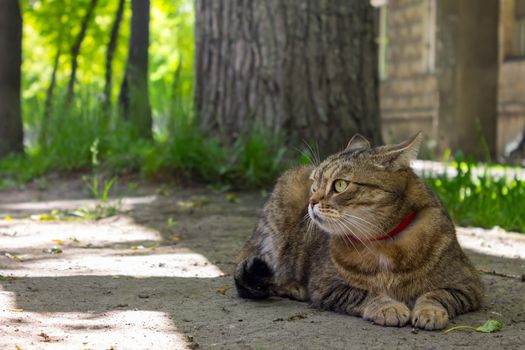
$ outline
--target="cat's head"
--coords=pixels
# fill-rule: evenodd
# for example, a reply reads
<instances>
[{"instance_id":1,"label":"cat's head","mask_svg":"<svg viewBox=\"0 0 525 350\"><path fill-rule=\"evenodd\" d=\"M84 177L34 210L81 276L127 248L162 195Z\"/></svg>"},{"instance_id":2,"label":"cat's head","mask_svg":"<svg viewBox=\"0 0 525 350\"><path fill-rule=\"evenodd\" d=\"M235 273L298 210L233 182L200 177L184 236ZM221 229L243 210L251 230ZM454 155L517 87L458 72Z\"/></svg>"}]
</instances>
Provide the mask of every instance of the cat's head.
<instances>
[{"instance_id":1,"label":"cat's head","mask_svg":"<svg viewBox=\"0 0 525 350\"><path fill-rule=\"evenodd\" d=\"M312 182L308 212L313 222L326 232L336 235L353 235L356 239L365 240L370 240L383 235L391 229L393 224L398 221L400 213L396 212L404 208L405 192L410 172L410 161L416 158L421 140L421 132L413 137L399 144L371 147L370 143L362 136L357 134L351 139L346 148L341 152L330 156L316 167L309 176Z\"/></svg>"}]
</instances>

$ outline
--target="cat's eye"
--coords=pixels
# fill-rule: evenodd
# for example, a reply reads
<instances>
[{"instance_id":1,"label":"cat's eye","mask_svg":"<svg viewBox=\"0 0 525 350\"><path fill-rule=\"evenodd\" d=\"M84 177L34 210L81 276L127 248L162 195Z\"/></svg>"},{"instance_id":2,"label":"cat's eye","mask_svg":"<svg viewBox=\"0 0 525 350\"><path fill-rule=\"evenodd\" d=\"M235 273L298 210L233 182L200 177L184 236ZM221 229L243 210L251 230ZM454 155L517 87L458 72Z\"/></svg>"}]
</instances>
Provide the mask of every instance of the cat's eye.
<instances>
[{"instance_id":1,"label":"cat's eye","mask_svg":"<svg viewBox=\"0 0 525 350\"><path fill-rule=\"evenodd\" d=\"M348 186L348 182L340 179L335 181L333 186L334 190L336 193L340 193L344 191Z\"/></svg>"}]
</instances>

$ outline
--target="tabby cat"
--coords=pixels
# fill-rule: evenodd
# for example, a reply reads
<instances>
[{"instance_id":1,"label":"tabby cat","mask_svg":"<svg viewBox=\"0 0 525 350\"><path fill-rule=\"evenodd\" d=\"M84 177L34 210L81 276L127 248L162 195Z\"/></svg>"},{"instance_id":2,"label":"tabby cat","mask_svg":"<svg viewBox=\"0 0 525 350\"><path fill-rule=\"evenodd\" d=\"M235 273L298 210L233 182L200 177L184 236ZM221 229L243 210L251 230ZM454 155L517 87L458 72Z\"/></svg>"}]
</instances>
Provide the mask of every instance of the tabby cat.
<instances>
[{"instance_id":1,"label":"tabby cat","mask_svg":"<svg viewBox=\"0 0 525 350\"><path fill-rule=\"evenodd\" d=\"M294 168L281 176L264 208L263 214L253 234L241 252L235 272L235 282L239 297L259 299L275 295L306 301L317 307L358 316L383 326L403 326L409 322L416 327L429 330L444 328L451 317L479 308L482 297L482 286L477 273L458 244L453 223L439 199L410 168L410 161L416 158L422 136L418 134L403 143L372 148L364 137L355 134L344 151L330 156L319 165Z\"/></svg>"}]
</instances>

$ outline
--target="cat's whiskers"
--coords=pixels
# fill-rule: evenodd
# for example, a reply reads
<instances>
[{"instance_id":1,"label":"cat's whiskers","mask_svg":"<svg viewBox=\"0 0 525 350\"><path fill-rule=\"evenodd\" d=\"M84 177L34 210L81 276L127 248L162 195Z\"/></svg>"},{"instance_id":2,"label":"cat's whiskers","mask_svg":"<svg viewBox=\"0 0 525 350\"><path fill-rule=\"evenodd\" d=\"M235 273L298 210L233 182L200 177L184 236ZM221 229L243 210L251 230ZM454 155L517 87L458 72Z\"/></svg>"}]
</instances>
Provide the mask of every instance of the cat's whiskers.
<instances>
[{"instance_id":1,"label":"cat's whiskers","mask_svg":"<svg viewBox=\"0 0 525 350\"><path fill-rule=\"evenodd\" d=\"M377 256L377 253L365 242L370 239L370 235L365 232L367 231L361 231L357 233L362 233L365 237L363 239L357 235L354 234L354 236L361 244L365 246L365 247L372 255ZM347 224L349 225L353 225L354 228L359 231L358 228L358 227L355 222L346 220Z\"/></svg>"},{"instance_id":2,"label":"cat's whiskers","mask_svg":"<svg viewBox=\"0 0 525 350\"><path fill-rule=\"evenodd\" d=\"M305 234L307 243L310 243L312 238L315 224L314 224L312 219L307 211L303 217L295 226L301 226L305 224L306 224L306 230Z\"/></svg>"},{"instance_id":3,"label":"cat's whiskers","mask_svg":"<svg viewBox=\"0 0 525 350\"><path fill-rule=\"evenodd\" d=\"M347 230L351 232L349 233L345 231L344 236L350 243L354 249L358 254L361 259L362 257L362 256L361 252L354 243L354 240L355 234L348 226L341 222L340 221L340 225L344 226L346 229Z\"/></svg>"},{"instance_id":4,"label":"cat's whiskers","mask_svg":"<svg viewBox=\"0 0 525 350\"><path fill-rule=\"evenodd\" d=\"M372 226L382 233L385 233L385 230L380 226L371 222L368 220L362 217L358 216L345 212L343 215L359 220L371 226ZM363 212L362 209L361 212Z\"/></svg>"},{"instance_id":5,"label":"cat's whiskers","mask_svg":"<svg viewBox=\"0 0 525 350\"><path fill-rule=\"evenodd\" d=\"M347 221L348 222L352 223L355 227L360 228L360 232L368 238L370 235L369 231L371 227L370 226L370 225L357 221L352 220L354 219L353 217L343 216L343 219Z\"/></svg>"},{"instance_id":6,"label":"cat's whiskers","mask_svg":"<svg viewBox=\"0 0 525 350\"><path fill-rule=\"evenodd\" d=\"M371 226L358 221L353 220L354 218L353 216L349 217L350 216L343 216L343 219L357 228L360 228L359 233L361 233L368 240L370 240L374 238L373 234L369 232L371 231L369 230L373 230Z\"/></svg>"},{"instance_id":7,"label":"cat's whiskers","mask_svg":"<svg viewBox=\"0 0 525 350\"><path fill-rule=\"evenodd\" d=\"M357 235L353 232L352 228L347 225L348 224L352 226L359 233L366 237L367 240L373 238L371 234L366 231L370 228L363 223L357 222L351 220L343 214L343 215L338 211L334 209L325 209L325 214L335 213L338 216L332 215L328 216L333 222L337 222L343 225L346 230L350 232L352 236L362 243L373 255L376 255L370 247ZM373 225L372 223L368 222L368 224Z\"/></svg>"},{"instance_id":8,"label":"cat's whiskers","mask_svg":"<svg viewBox=\"0 0 525 350\"><path fill-rule=\"evenodd\" d=\"M301 154L302 154L308 158L313 165L317 166L321 163L320 158L318 145L316 144L317 153L314 149L308 142L304 141L304 143L308 149L309 154L308 154L304 151L300 150Z\"/></svg>"},{"instance_id":9,"label":"cat's whiskers","mask_svg":"<svg viewBox=\"0 0 525 350\"><path fill-rule=\"evenodd\" d=\"M362 233L355 224L355 223L349 221L343 216L341 216L339 221L352 235L354 237L374 256L378 255L358 236L360 235L356 235L348 225L350 225L359 232L357 233Z\"/></svg>"},{"instance_id":10,"label":"cat's whiskers","mask_svg":"<svg viewBox=\"0 0 525 350\"><path fill-rule=\"evenodd\" d=\"M371 236L365 231L357 225L357 222L349 220L346 218L342 217L342 220L348 225L352 226L357 232L357 233L361 234L366 238L362 239L358 236L360 235L353 234L356 239L366 248L372 255L377 256L377 254L365 241L370 240Z\"/></svg>"},{"instance_id":11,"label":"cat's whiskers","mask_svg":"<svg viewBox=\"0 0 525 350\"><path fill-rule=\"evenodd\" d=\"M350 249L350 246L348 245L348 241L352 246L353 248L359 255L361 258L361 254L360 252L354 244L351 237L348 235L347 230L349 230L349 228L345 227L342 222L338 221L333 221L333 224L335 224L340 227L341 231L340 230L341 236L340 234L341 237L348 249ZM352 231L350 229L351 234L354 235Z\"/></svg>"},{"instance_id":12,"label":"cat's whiskers","mask_svg":"<svg viewBox=\"0 0 525 350\"><path fill-rule=\"evenodd\" d=\"M311 243L311 241L313 237L313 233L315 226L315 225L312 219L308 217L308 221L306 233L306 239L307 243Z\"/></svg>"}]
</instances>

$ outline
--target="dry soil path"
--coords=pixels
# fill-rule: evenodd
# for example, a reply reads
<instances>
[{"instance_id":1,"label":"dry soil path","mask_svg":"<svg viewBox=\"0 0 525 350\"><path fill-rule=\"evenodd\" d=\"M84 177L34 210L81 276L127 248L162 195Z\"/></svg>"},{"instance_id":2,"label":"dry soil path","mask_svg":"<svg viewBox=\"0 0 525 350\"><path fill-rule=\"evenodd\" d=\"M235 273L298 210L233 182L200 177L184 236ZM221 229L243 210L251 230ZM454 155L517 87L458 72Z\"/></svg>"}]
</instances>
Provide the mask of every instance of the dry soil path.
<instances>
[{"instance_id":1,"label":"dry soil path","mask_svg":"<svg viewBox=\"0 0 525 350\"><path fill-rule=\"evenodd\" d=\"M264 199L260 193L240 193L237 202L228 201L224 194L215 194L205 187L188 189L142 185L122 201L122 214L97 221L77 219L40 221L34 215L50 213L52 209L71 210L97 204L81 191L85 186L78 180L50 179L38 190L36 185L0 193L0 349L187 349L440 349L525 349L525 283L515 278L484 274L483 279L486 286L486 301L482 310L459 317L450 324L480 325L487 319L501 319L505 325L501 332L492 334L457 331L445 335L441 332L413 331L411 327L383 328L357 318L313 309L304 303L278 298L260 302L242 300L236 296L231 275L234 257L252 231ZM509 275L523 275L525 269L525 240L496 231L488 233L468 229L460 231L460 239L478 268ZM495 257L494 251L502 252L508 257ZM55 245L62 253L50 254Z\"/></svg>"}]
</instances>

